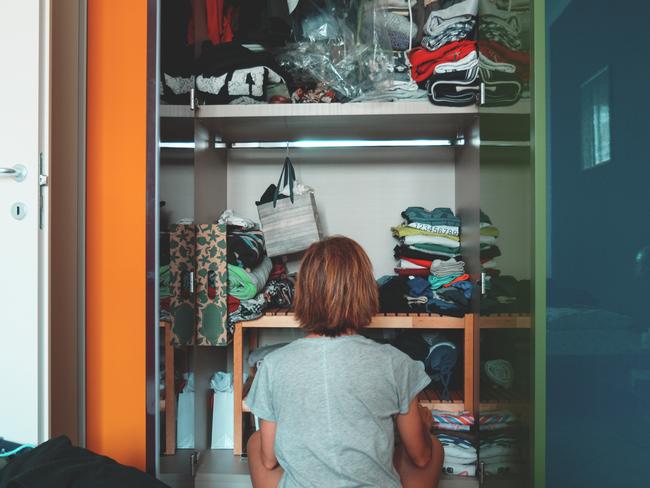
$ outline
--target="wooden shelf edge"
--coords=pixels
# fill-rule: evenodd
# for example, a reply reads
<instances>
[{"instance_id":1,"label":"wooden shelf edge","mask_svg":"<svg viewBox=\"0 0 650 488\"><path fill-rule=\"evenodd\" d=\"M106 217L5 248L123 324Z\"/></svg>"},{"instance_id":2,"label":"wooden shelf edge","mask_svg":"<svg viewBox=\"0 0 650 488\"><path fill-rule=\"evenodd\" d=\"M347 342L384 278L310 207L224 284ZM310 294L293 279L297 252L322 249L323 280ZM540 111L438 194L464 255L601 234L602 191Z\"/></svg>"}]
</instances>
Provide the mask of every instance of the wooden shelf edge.
<instances>
[{"instance_id":1,"label":"wooden shelf edge","mask_svg":"<svg viewBox=\"0 0 650 488\"><path fill-rule=\"evenodd\" d=\"M481 329L532 329L532 320L530 315L518 314L496 314L494 315L489 315L479 316L478 320Z\"/></svg>"},{"instance_id":2,"label":"wooden shelf edge","mask_svg":"<svg viewBox=\"0 0 650 488\"><path fill-rule=\"evenodd\" d=\"M392 315L386 314L382 314L374 317L373 321L367 328L376 329L465 329L465 318L458 318L454 317L417 314L396 314ZM238 325L243 328L297 328L300 326L292 314L281 314L277 315L266 315L256 320L244 322L240 322Z\"/></svg>"}]
</instances>

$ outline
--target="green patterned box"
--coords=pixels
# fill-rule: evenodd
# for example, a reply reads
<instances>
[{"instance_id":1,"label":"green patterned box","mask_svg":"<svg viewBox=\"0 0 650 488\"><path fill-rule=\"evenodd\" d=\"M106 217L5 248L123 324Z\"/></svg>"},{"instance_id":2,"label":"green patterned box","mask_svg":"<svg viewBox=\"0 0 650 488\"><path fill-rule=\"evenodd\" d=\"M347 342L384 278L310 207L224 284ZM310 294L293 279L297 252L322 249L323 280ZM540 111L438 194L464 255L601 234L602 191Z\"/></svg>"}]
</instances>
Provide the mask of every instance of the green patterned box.
<instances>
[{"instance_id":1,"label":"green patterned box","mask_svg":"<svg viewBox=\"0 0 650 488\"><path fill-rule=\"evenodd\" d=\"M196 251L196 316L198 345L221 346L227 345L230 340L227 323L227 230L225 225L213 224L202 224L197 226Z\"/></svg>"},{"instance_id":2,"label":"green patterned box","mask_svg":"<svg viewBox=\"0 0 650 488\"><path fill-rule=\"evenodd\" d=\"M170 230L170 271L171 277L170 284L172 296L170 306L173 319L172 336L172 344L175 346L194 345L196 334L195 312L196 308L194 288L194 277L196 273L196 226L191 225L173 225Z\"/></svg>"}]
</instances>

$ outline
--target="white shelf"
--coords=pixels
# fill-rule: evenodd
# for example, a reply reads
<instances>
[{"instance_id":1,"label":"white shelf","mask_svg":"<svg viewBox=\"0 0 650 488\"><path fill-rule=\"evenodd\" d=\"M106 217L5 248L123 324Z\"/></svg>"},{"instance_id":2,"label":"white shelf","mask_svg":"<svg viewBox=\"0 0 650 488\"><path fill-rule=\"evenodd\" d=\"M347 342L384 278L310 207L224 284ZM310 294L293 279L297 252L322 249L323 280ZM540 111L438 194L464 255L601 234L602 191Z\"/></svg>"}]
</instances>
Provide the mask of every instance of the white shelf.
<instances>
[{"instance_id":1,"label":"white shelf","mask_svg":"<svg viewBox=\"0 0 650 488\"><path fill-rule=\"evenodd\" d=\"M265 142L292 140L389 139L455 139L460 131L471 124L478 117L479 109L475 106L457 108L436 106L426 101L366 103L222 105L204 105L194 112L185 106L160 105L161 118L199 118L226 142Z\"/></svg>"}]
</instances>

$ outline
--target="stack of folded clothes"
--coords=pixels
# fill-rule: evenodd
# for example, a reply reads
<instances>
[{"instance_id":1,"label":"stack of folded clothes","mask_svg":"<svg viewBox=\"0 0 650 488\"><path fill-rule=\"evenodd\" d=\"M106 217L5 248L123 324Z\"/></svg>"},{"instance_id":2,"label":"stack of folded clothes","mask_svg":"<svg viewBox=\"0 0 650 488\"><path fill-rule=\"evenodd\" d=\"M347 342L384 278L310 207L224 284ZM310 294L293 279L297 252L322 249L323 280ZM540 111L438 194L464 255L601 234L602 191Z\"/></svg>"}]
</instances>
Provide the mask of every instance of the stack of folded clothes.
<instances>
[{"instance_id":1,"label":"stack of folded clothes","mask_svg":"<svg viewBox=\"0 0 650 488\"><path fill-rule=\"evenodd\" d=\"M236 215L230 210L226 210L219 219L219 223L227 225L228 287L228 320L230 328L237 322L253 320L259 318L267 307L280 308L289 308L292 304L294 292L294 278L287 275L286 268L283 264L279 263L274 264L266 254L263 235L258 224L251 220Z\"/></svg>"},{"instance_id":2,"label":"stack of folded clothes","mask_svg":"<svg viewBox=\"0 0 650 488\"><path fill-rule=\"evenodd\" d=\"M456 411L432 410L433 424L434 433L443 446L445 455L443 465L443 473L458 476L475 476L477 467L477 452L474 442L474 436L469 433L475 423L475 417L468 411Z\"/></svg>"},{"instance_id":3,"label":"stack of folded clothes","mask_svg":"<svg viewBox=\"0 0 650 488\"><path fill-rule=\"evenodd\" d=\"M530 66L530 57L527 47L523 44L529 34L524 30L528 13L510 10L508 6L486 2L480 20L481 43L480 50L480 75L486 86L486 103L493 105L511 105L518 101L521 96L529 90Z\"/></svg>"},{"instance_id":4,"label":"stack of folded clothes","mask_svg":"<svg viewBox=\"0 0 650 488\"><path fill-rule=\"evenodd\" d=\"M238 43L226 43L214 45L206 41L202 47L201 55L197 62L196 72L196 87L202 99L209 104L247 104L264 103L281 101L285 103L290 103L289 93L286 82L286 76L273 57L268 52L252 50Z\"/></svg>"},{"instance_id":5,"label":"stack of folded clothes","mask_svg":"<svg viewBox=\"0 0 650 488\"><path fill-rule=\"evenodd\" d=\"M513 474L521 474L525 473L525 465L521 447L522 443L516 434L506 433L498 431L485 433L481 430L480 439L480 460L484 465L485 474L490 475Z\"/></svg>"},{"instance_id":6,"label":"stack of folded clothes","mask_svg":"<svg viewBox=\"0 0 650 488\"><path fill-rule=\"evenodd\" d=\"M489 279L486 284L486 293L481 300L481 313L485 314L496 313L514 313L527 314L531 312L531 287L530 280L517 280L514 276L505 275L489 276L488 274Z\"/></svg>"},{"instance_id":7,"label":"stack of folded clothes","mask_svg":"<svg viewBox=\"0 0 650 488\"><path fill-rule=\"evenodd\" d=\"M397 276L382 277L379 282L381 311L386 312L421 312L462 317L469 309L473 288L469 275L465 273L464 263L460 255L460 221L449 208L439 208L429 211L421 207L409 207L402 214L405 222L391 230L400 243L394 249L394 257L400 261L395 269Z\"/></svg>"},{"instance_id":8,"label":"stack of folded clothes","mask_svg":"<svg viewBox=\"0 0 650 488\"><path fill-rule=\"evenodd\" d=\"M480 213L480 257L483 272L490 276L499 276L498 266L495 258L501 255L501 252L497 245L497 240L500 234L499 230L492 222L489 216L481 210Z\"/></svg>"},{"instance_id":9,"label":"stack of folded clothes","mask_svg":"<svg viewBox=\"0 0 650 488\"><path fill-rule=\"evenodd\" d=\"M430 11L423 27L423 35L420 47L411 50L408 54L411 66L411 78L425 89L431 102L438 105L455 106L464 106L476 103L480 85L479 68L479 59L476 42L477 28L478 0L465 0L445 8Z\"/></svg>"},{"instance_id":10,"label":"stack of folded clothes","mask_svg":"<svg viewBox=\"0 0 650 488\"><path fill-rule=\"evenodd\" d=\"M452 258L460 258L460 228L461 222L449 208L439 208L429 211L421 207L409 207L401 213L405 223L392 229L393 235L399 239L400 244L394 249L396 258L401 260L396 272L401 275L418 276L429 276L431 263L437 259L444 260Z\"/></svg>"},{"instance_id":11,"label":"stack of folded clothes","mask_svg":"<svg viewBox=\"0 0 650 488\"><path fill-rule=\"evenodd\" d=\"M444 451L443 472L450 475L457 476L472 477L476 476L478 458L476 449L471 438L458 434L437 433L436 436L443 446Z\"/></svg>"}]
</instances>

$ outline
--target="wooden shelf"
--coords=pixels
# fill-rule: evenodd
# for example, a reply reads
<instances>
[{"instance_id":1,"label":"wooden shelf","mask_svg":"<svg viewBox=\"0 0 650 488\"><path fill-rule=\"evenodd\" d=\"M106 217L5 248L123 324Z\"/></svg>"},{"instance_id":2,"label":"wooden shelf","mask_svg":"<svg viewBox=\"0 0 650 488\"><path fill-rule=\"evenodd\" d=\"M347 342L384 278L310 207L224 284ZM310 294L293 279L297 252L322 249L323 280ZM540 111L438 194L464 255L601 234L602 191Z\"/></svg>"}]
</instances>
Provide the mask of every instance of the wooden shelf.
<instances>
[{"instance_id":1,"label":"wooden shelf","mask_svg":"<svg viewBox=\"0 0 650 488\"><path fill-rule=\"evenodd\" d=\"M375 316L368 328L381 329L465 329L465 318L460 318L443 316L431 314L380 314ZM292 312L284 310L268 310L264 316L256 320L252 321L240 322L242 328L298 328L299 325Z\"/></svg>"},{"instance_id":2,"label":"wooden shelf","mask_svg":"<svg viewBox=\"0 0 650 488\"><path fill-rule=\"evenodd\" d=\"M434 138L455 139L460 131L473 123L479 112L477 106L461 107L446 107L433 105L427 100L422 101L314 104L265 104L243 105L203 105L193 112L186 106L161 105L159 113L162 119L195 118L200 119L218 134L224 142L261 142L305 140L375 139L398 140L430 139Z\"/></svg>"},{"instance_id":3,"label":"wooden shelf","mask_svg":"<svg viewBox=\"0 0 650 488\"><path fill-rule=\"evenodd\" d=\"M495 314L493 315L481 315L477 319L481 329L530 329L532 325L532 320L530 315L524 314Z\"/></svg>"}]
</instances>

